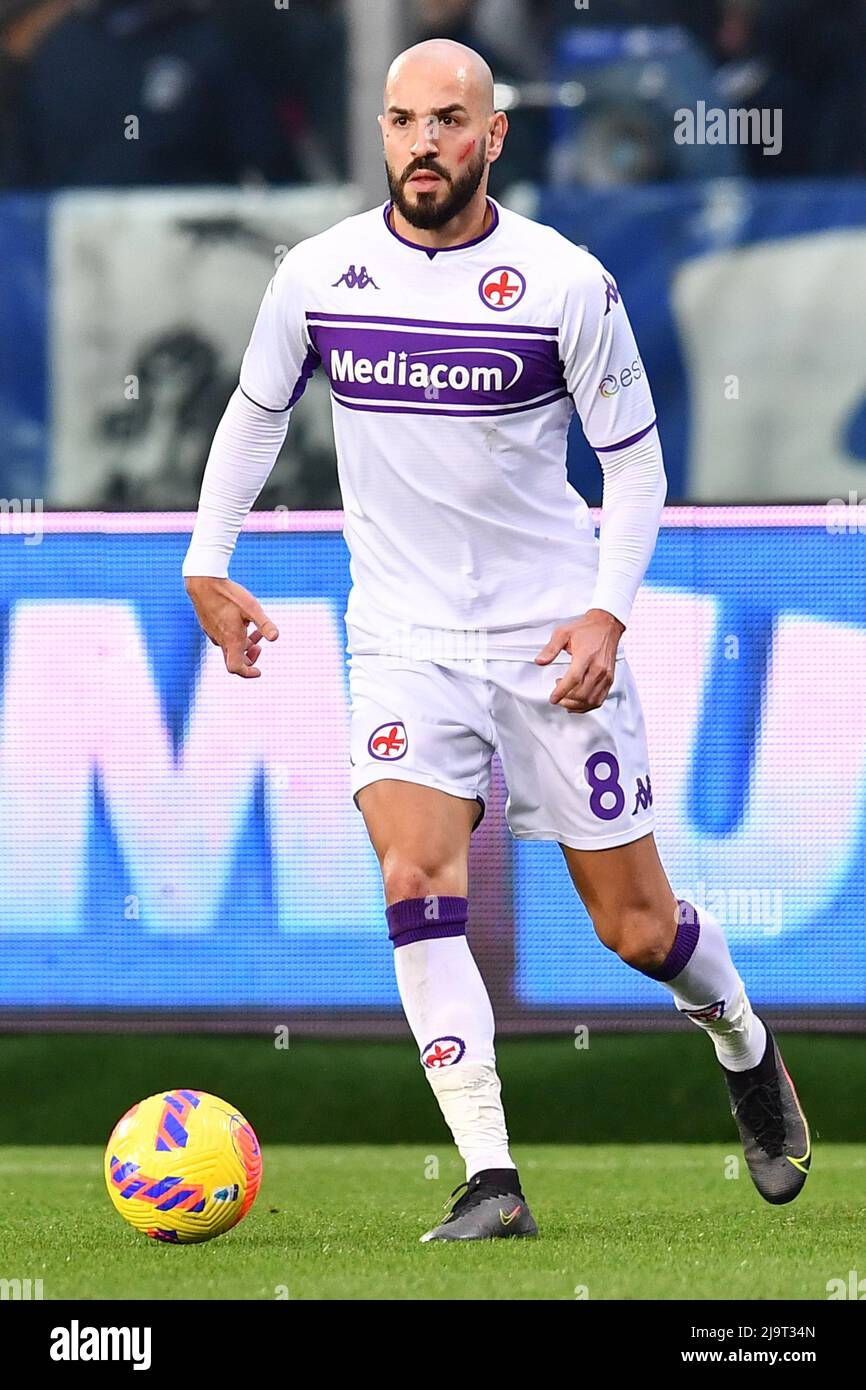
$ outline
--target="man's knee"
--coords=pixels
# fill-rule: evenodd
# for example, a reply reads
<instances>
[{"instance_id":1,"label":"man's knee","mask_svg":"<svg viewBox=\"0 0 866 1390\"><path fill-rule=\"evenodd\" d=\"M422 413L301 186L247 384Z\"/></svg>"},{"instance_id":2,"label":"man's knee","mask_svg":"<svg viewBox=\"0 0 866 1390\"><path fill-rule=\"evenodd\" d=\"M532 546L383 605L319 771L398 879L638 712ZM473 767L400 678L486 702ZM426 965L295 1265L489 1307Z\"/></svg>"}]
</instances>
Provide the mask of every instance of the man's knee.
<instances>
[{"instance_id":1,"label":"man's knee","mask_svg":"<svg viewBox=\"0 0 866 1390\"><path fill-rule=\"evenodd\" d=\"M434 857L409 855L396 851L390 851L385 855L382 865L382 872L386 901L390 904L406 899L421 898L442 894L462 896L463 885L455 869L448 865L437 862Z\"/></svg>"},{"instance_id":2,"label":"man's knee","mask_svg":"<svg viewBox=\"0 0 866 1390\"><path fill-rule=\"evenodd\" d=\"M649 905L623 907L614 913L596 913L594 919L595 928L600 940L626 963L637 970L652 973L663 965L671 950L676 932L676 919Z\"/></svg>"}]
</instances>

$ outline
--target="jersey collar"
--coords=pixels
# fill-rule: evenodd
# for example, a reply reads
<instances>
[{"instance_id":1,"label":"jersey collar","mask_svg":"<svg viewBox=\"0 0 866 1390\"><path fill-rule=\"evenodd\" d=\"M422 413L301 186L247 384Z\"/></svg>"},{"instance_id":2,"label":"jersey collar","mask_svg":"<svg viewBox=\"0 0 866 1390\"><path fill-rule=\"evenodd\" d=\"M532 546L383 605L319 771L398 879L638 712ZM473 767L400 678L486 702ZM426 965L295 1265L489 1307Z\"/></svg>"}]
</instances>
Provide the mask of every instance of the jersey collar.
<instances>
[{"instance_id":1,"label":"jersey collar","mask_svg":"<svg viewBox=\"0 0 866 1390\"><path fill-rule=\"evenodd\" d=\"M476 246L491 236L496 230L499 224L499 209L494 200L488 197L487 202L492 214L490 225L481 235L467 242L452 246L432 249L422 246L403 237L391 226L389 214L393 205L391 200L384 205L383 213L384 223L390 235L409 248L427 255L431 260L438 254L463 251Z\"/></svg>"}]
</instances>

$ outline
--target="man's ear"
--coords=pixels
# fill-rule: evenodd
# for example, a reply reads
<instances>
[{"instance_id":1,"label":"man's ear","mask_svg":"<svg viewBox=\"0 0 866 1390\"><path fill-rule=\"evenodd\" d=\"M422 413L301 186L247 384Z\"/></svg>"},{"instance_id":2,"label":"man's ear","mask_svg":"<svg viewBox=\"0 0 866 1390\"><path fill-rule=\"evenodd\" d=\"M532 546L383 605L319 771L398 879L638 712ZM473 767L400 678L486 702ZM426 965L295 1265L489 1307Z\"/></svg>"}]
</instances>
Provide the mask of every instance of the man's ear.
<instances>
[{"instance_id":1,"label":"man's ear","mask_svg":"<svg viewBox=\"0 0 866 1390\"><path fill-rule=\"evenodd\" d=\"M508 119L505 112L496 112L491 122L488 145L488 163L492 163L499 158L508 129Z\"/></svg>"}]
</instances>

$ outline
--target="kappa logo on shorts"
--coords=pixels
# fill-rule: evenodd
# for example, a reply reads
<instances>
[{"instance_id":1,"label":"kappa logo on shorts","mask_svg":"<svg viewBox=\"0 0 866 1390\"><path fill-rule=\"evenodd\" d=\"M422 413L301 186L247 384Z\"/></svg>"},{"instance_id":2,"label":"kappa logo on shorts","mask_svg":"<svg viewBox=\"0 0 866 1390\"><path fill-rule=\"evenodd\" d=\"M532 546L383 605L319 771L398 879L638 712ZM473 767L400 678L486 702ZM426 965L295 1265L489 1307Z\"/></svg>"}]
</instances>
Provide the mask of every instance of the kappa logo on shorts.
<instances>
[{"instance_id":1,"label":"kappa logo on shorts","mask_svg":"<svg viewBox=\"0 0 866 1390\"><path fill-rule=\"evenodd\" d=\"M461 1038L454 1036L444 1036L434 1040L423 1049L421 1055L421 1061L423 1066L428 1069L439 1069L454 1065L460 1061L466 1052L466 1044Z\"/></svg>"},{"instance_id":2,"label":"kappa logo on shorts","mask_svg":"<svg viewBox=\"0 0 866 1390\"><path fill-rule=\"evenodd\" d=\"M402 758L406 754L408 747L408 740L404 724L398 720L381 725L373 731L368 742L368 751L371 756L379 760L388 760L392 761Z\"/></svg>"},{"instance_id":3,"label":"kappa logo on shorts","mask_svg":"<svg viewBox=\"0 0 866 1390\"><path fill-rule=\"evenodd\" d=\"M681 1010L682 1013L698 1022L709 1022L719 1020L724 1014L726 1004L726 1000L719 1000L712 1004L703 1008L696 1010Z\"/></svg>"},{"instance_id":4,"label":"kappa logo on shorts","mask_svg":"<svg viewBox=\"0 0 866 1390\"><path fill-rule=\"evenodd\" d=\"M639 809L647 810L653 806L653 797L650 777L647 773L645 781L640 776L636 780L636 796L635 803L632 815L636 815Z\"/></svg>"}]
</instances>

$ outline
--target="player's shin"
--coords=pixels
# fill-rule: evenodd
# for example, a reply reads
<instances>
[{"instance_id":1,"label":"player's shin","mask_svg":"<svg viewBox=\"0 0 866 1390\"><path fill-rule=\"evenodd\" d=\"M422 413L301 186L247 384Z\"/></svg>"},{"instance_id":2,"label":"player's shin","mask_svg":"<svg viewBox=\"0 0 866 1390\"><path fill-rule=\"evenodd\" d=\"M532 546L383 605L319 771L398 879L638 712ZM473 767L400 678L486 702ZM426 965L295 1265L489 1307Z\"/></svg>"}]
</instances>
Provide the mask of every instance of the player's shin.
<instances>
[{"instance_id":1,"label":"player's shin","mask_svg":"<svg viewBox=\"0 0 866 1390\"><path fill-rule=\"evenodd\" d=\"M754 1015L742 981L733 963L724 933L717 919L702 909L700 915L694 906L684 900L678 900L678 920L675 938L667 959L656 970L645 972L671 990L677 1009L711 1036L720 1063L730 1071L744 1071L758 1065L764 1054L766 1031L762 1022Z\"/></svg>"},{"instance_id":2,"label":"player's shin","mask_svg":"<svg viewBox=\"0 0 866 1390\"><path fill-rule=\"evenodd\" d=\"M387 909L389 933L395 948L395 972L405 1015L419 1047L422 1065L466 1167L467 1181L483 1170L513 1169L495 1061L493 1013L488 994L466 939L467 899L452 895L400 900Z\"/></svg>"}]
</instances>

